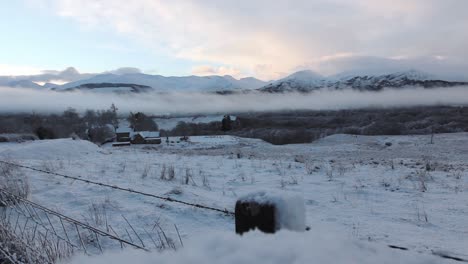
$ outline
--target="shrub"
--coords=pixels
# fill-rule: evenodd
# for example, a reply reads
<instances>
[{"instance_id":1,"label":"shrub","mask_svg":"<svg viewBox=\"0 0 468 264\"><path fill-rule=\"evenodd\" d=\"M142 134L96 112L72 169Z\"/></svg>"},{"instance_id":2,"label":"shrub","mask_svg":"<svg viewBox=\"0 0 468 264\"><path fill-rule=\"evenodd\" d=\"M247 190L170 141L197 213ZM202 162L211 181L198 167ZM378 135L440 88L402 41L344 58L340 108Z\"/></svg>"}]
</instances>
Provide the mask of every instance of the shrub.
<instances>
[{"instance_id":1,"label":"shrub","mask_svg":"<svg viewBox=\"0 0 468 264\"><path fill-rule=\"evenodd\" d=\"M40 126L35 130L35 134L39 137L38 138L42 140L47 139L54 139L56 138L55 134L52 130L52 129L45 127Z\"/></svg>"},{"instance_id":2,"label":"shrub","mask_svg":"<svg viewBox=\"0 0 468 264\"><path fill-rule=\"evenodd\" d=\"M95 143L103 143L114 137L115 135L114 131L108 126L106 125L107 126L102 126L91 128L88 131L88 136L90 140L91 141Z\"/></svg>"}]
</instances>

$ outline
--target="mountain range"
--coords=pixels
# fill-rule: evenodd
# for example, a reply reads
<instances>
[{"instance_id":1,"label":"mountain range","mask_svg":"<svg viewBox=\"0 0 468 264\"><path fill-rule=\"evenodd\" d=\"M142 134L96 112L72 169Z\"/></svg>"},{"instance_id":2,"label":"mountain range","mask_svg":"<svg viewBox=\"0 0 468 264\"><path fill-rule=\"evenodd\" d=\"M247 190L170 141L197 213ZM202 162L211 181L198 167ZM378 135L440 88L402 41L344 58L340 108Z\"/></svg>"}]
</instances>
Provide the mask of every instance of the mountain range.
<instances>
[{"instance_id":1,"label":"mountain range","mask_svg":"<svg viewBox=\"0 0 468 264\"><path fill-rule=\"evenodd\" d=\"M68 83L54 88L56 90L94 89L99 88L114 88L119 87L123 92L127 87L129 91L141 91L151 89L157 92L195 92L202 91L206 92L227 91L235 91L256 89L265 85L266 83L260 80L253 78L243 78L238 80L229 75L221 76L195 76L173 77L167 77L159 75L153 75L138 73L130 74L103 74L95 76L91 78ZM106 86L106 84L120 84L118 85ZM139 87L134 86L139 85Z\"/></svg>"},{"instance_id":2,"label":"mountain range","mask_svg":"<svg viewBox=\"0 0 468 264\"><path fill-rule=\"evenodd\" d=\"M14 87L18 88L49 89L57 91L77 91L75 90L98 92L134 93L151 92L204 92L225 94L256 91L270 93L280 93L295 92L306 93L321 89L354 89L364 91L377 91L387 88L421 87L425 88L446 87L468 85L468 82L444 80L435 76L413 70L383 74L345 73L329 77L325 77L309 70L299 71L279 80L266 82L251 77L247 78L236 79L229 75L221 76L197 76L169 77L139 73L130 73L122 74L108 73L93 75L85 75L80 80L75 69L70 68L60 73L74 76L77 80L61 85L50 83L40 85L35 82L33 77L28 78L0 76L0 86Z\"/></svg>"},{"instance_id":3,"label":"mountain range","mask_svg":"<svg viewBox=\"0 0 468 264\"><path fill-rule=\"evenodd\" d=\"M342 74L330 77L323 77L311 71L306 70L297 72L285 78L272 82L258 90L263 92L274 93L297 92L305 93L320 89L352 89L364 91L378 91L387 88L394 88L417 87L427 88L444 87L451 87L455 86L468 85L468 82L458 81L452 81L442 80L434 76L414 70L384 74L371 75L361 74L356 75L352 74Z\"/></svg>"}]
</instances>

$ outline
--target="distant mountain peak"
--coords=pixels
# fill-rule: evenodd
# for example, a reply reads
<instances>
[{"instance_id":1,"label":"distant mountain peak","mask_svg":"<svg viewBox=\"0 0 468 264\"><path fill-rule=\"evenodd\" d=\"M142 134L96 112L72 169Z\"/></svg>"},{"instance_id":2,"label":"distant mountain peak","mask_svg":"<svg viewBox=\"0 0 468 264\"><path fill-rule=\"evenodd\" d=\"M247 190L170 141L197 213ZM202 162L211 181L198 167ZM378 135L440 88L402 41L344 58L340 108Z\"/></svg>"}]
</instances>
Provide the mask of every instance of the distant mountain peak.
<instances>
[{"instance_id":1,"label":"distant mountain peak","mask_svg":"<svg viewBox=\"0 0 468 264\"><path fill-rule=\"evenodd\" d=\"M321 79L325 78L321 75L311 70L300 70L302 71L298 71L292 74L285 78L298 78L317 79Z\"/></svg>"},{"instance_id":2,"label":"distant mountain peak","mask_svg":"<svg viewBox=\"0 0 468 264\"><path fill-rule=\"evenodd\" d=\"M276 83L283 82L292 81L306 83L312 83L318 81L320 81L326 79L325 77L313 71L309 70L302 70L297 72L296 72L286 77L276 81Z\"/></svg>"},{"instance_id":3,"label":"distant mountain peak","mask_svg":"<svg viewBox=\"0 0 468 264\"><path fill-rule=\"evenodd\" d=\"M274 93L279 92L292 92L290 91L299 92L305 92L316 87L323 86L327 79L321 75L314 72L310 70L303 70L294 73L282 79L275 81L264 87L260 89L261 91L272 92Z\"/></svg>"}]
</instances>

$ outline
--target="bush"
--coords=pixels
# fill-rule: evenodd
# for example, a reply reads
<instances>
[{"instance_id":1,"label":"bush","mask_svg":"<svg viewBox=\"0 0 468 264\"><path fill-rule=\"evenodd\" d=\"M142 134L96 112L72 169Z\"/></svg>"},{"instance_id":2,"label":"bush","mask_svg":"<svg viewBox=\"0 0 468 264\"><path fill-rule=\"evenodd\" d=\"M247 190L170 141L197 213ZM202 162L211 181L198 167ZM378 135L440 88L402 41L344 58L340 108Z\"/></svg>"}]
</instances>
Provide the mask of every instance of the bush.
<instances>
[{"instance_id":1,"label":"bush","mask_svg":"<svg viewBox=\"0 0 468 264\"><path fill-rule=\"evenodd\" d=\"M98 127L90 128L88 131L88 136L90 141L101 144L107 141L115 136L115 134L113 130L108 126L100 126Z\"/></svg>"},{"instance_id":2,"label":"bush","mask_svg":"<svg viewBox=\"0 0 468 264\"><path fill-rule=\"evenodd\" d=\"M131 127L136 131L156 131L159 129L158 126L154 120L150 117L144 114L144 113L139 112L135 114L131 113L127 119L129 122Z\"/></svg>"},{"instance_id":3,"label":"bush","mask_svg":"<svg viewBox=\"0 0 468 264\"><path fill-rule=\"evenodd\" d=\"M54 139L56 138L55 134L52 130L52 129L44 127L40 126L42 127L38 127L35 131L35 133L39 139L43 140L46 139Z\"/></svg>"},{"instance_id":4,"label":"bush","mask_svg":"<svg viewBox=\"0 0 468 264\"><path fill-rule=\"evenodd\" d=\"M363 134L370 135L401 135L402 133L403 128L401 124L393 122L377 121L379 122L375 122L367 127L363 129Z\"/></svg>"}]
</instances>

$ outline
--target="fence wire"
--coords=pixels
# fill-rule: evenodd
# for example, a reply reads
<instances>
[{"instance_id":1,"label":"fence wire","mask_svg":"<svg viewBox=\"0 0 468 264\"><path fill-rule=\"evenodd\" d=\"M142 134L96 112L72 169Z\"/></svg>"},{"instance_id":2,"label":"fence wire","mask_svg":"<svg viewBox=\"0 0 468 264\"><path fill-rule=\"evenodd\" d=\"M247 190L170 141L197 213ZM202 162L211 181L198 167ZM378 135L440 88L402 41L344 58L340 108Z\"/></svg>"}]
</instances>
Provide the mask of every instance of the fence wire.
<instances>
[{"instance_id":1,"label":"fence wire","mask_svg":"<svg viewBox=\"0 0 468 264\"><path fill-rule=\"evenodd\" d=\"M149 251L144 245L140 238L142 246L121 238L114 231L115 235L109 233L96 228L55 211L21 197L17 196L6 191L0 188L0 208L3 202L6 206L11 206L18 216L21 215L28 219L22 228L17 217L15 222L14 229L11 223L11 210L9 214L3 213L0 220L14 231L19 230L21 234L24 234L29 221L34 224L34 230L33 235L36 236L36 232L41 236L47 238L48 235L55 237L58 246L60 240L68 247L71 252L77 248L82 250L86 253L88 252L80 232L80 228L90 231L95 235L97 243L97 248L102 252L102 246L98 238L99 236L111 239L119 242L121 246L128 245L138 249ZM235 213L226 209L221 209L196 203L193 203L176 199L170 197L153 194L114 185L107 184L82 178L49 171L6 161L0 160L1 163L64 178L69 179L116 190L154 198L166 201L222 213L233 217ZM38 215L36 209L42 211L46 216L51 215L60 219L65 234L59 235L48 218L49 226ZM70 240L68 233L62 222L64 221L75 226L78 237L79 243L75 243ZM460 262L468 263L467 259L436 251L431 251L432 255L442 258ZM14 264L21 263L16 260L17 256L8 251L0 247L0 253L9 261ZM409 250L408 248L395 245L388 245L389 248L400 250ZM48 258L54 261L48 262L24 262L27 263L51 263L55 262L54 258ZM36 231L38 226L42 227L46 234ZM30 247L30 251L37 253L34 248ZM22 209L19 202L24 204Z\"/></svg>"},{"instance_id":2,"label":"fence wire","mask_svg":"<svg viewBox=\"0 0 468 264\"><path fill-rule=\"evenodd\" d=\"M126 245L141 250L150 251L144 244L140 245L119 236L117 233L113 234L97 228L56 211L9 192L9 191L0 188L1 215L0 216L0 237L2 241L2 251L0 251L4 258L13 263L10 259L13 255L15 261L20 261L20 263L54 263L58 260L64 259L72 255L75 250L79 250L87 254L102 253L104 245L99 238L111 239L122 246ZM5 241L11 242L11 245L6 245ZM136 231L134 235L139 236ZM128 221L129 226L133 228Z\"/></svg>"},{"instance_id":3,"label":"fence wire","mask_svg":"<svg viewBox=\"0 0 468 264\"><path fill-rule=\"evenodd\" d=\"M51 175L57 176L90 184L112 189L131 193L148 197L150 197L166 201L168 202L172 202L184 205L212 211L224 213L224 214L234 216L234 212L230 211L227 209L221 209L197 203L193 203L165 196L153 194L118 186L90 180L82 178L49 171L36 168L15 163L0 160L0 163L27 169Z\"/></svg>"}]
</instances>

